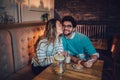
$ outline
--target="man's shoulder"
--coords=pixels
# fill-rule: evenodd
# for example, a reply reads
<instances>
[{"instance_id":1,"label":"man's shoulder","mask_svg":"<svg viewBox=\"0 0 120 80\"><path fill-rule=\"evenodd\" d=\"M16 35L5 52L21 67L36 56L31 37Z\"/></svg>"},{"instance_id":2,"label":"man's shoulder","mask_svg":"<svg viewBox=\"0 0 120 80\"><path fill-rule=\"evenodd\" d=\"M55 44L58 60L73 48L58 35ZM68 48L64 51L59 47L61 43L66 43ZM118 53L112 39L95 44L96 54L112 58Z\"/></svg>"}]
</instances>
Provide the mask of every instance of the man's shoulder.
<instances>
[{"instance_id":1,"label":"man's shoulder","mask_svg":"<svg viewBox=\"0 0 120 80\"><path fill-rule=\"evenodd\" d=\"M87 36L85 34L77 32L75 32L76 36L78 36L82 38L87 38Z\"/></svg>"},{"instance_id":2,"label":"man's shoulder","mask_svg":"<svg viewBox=\"0 0 120 80\"><path fill-rule=\"evenodd\" d=\"M66 35L62 35L61 37L62 39L66 39L65 36Z\"/></svg>"}]
</instances>

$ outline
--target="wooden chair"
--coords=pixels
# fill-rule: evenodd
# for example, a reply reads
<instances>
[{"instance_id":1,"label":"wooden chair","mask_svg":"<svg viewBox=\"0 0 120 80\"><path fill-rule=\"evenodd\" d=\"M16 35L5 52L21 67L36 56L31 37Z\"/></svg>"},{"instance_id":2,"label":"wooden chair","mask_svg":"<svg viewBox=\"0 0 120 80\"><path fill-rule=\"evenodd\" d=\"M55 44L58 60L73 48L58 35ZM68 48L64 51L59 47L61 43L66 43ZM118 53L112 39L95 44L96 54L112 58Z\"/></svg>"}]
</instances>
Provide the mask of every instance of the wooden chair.
<instances>
[{"instance_id":1,"label":"wooden chair","mask_svg":"<svg viewBox=\"0 0 120 80\"><path fill-rule=\"evenodd\" d=\"M111 48L113 60L114 60L114 67L113 72L114 80L120 80L120 75L119 77L120 71L120 37L118 36L114 36L112 48Z\"/></svg>"}]
</instances>

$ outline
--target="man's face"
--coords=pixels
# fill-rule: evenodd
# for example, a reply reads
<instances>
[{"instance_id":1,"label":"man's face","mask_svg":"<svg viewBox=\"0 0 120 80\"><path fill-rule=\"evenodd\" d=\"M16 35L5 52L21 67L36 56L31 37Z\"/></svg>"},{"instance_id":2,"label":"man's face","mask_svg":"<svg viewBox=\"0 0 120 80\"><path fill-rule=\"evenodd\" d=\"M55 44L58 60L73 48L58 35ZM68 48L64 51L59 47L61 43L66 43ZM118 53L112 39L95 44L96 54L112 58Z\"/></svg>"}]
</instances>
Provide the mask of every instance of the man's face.
<instances>
[{"instance_id":1,"label":"man's face","mask_svg":"<svg viewBox=\"0 0 120 80\"><path fill-rule=\"evenodd\" d=\"M66 37L70 38L72 35L75 29L74 27L73 29L73 26L71 22L69 21L64 21L63 24L63 33Z\"/></svg>"}]
</instances>

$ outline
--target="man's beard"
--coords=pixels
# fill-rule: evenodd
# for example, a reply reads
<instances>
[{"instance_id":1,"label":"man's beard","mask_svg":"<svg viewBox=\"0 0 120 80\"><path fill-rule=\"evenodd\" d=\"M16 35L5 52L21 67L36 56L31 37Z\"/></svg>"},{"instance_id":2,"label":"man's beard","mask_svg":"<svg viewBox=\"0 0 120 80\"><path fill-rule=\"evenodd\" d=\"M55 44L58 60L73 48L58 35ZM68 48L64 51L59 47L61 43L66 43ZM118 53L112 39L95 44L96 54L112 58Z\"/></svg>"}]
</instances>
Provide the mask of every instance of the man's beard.
<instances>
[{"instance_id":1,"label":"man's beard","mask_svg":"<svg viewBox=\"0 0 120 80\"><path fill-rule=\"evenodd\" d=\"M67 37L69 36L73 33L67 33L69 34L63 34Z\"/></svg>"},{"instance_id":2,"label":"man's beard","mask_svg":"<svg viewBox=\"0 0 120 80\"><path fill-rule=\"evenodd\" d=\"M70 32L66 34L64 34L67 38L69 36L74 32Z\"/></svg>"}]
</instances>

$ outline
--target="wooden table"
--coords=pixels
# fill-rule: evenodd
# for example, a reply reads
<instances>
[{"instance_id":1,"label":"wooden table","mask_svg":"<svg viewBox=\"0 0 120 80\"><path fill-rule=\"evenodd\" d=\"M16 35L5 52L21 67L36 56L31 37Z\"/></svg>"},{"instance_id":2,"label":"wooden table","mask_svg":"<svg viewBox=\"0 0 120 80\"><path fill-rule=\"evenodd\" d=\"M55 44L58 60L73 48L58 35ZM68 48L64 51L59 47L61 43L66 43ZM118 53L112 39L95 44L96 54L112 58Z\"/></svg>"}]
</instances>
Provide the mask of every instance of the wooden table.
<instances>
[{"instance_id":1,"label":"wooden table","mask_svg":"<svg viewBox=\"0 0 120 80\"><path fill-rule=\"evenodd\" d=\"M66 66L66 70L65 71L62 75L58 74L56 74L52 71L52 67L50 66L43 71L43 72L36 76L33 80L101 80L102 76L102 72L103 64L104 62L102 60L98 60L93 66L92 68L83 68L79 70L76 70L72 68L71 64L67 64Z\"/></svg>"}]
</instances>

